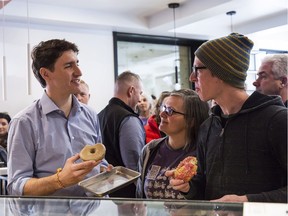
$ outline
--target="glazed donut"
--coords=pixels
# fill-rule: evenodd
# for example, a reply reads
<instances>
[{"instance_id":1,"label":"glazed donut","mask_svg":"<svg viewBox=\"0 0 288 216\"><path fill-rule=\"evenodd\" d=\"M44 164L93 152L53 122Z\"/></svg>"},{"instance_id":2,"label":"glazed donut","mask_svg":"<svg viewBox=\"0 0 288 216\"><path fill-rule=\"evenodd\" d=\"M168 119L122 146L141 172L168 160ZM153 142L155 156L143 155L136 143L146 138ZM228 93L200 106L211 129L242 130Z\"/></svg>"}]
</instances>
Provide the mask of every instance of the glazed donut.
<instances>
[{"instance_id":1,"label":"glazed donut","mask_svg":"<svg viewBox=\"0 0 288 216\"><path fill-rule=\"evenodd\" d=\"M183 180L184 182L188 182L193 176L197 174L197 158L192 156L189 156L182 160L177 167L174 172L174 178Z\"/></svg>"},{"instance_id":2,"label":"glazed donut","mask_svg":"<svg viewBox=\"0 0 288 216\"><path fill-rule=\"evenodd\" d=\"M80 152L80 158L84 161L93 160L98 161L103 159L105 155L106 151L106 150L105 146L101 143L97 143L93 145L86 145Z\"/></svg>"}]
</instances>

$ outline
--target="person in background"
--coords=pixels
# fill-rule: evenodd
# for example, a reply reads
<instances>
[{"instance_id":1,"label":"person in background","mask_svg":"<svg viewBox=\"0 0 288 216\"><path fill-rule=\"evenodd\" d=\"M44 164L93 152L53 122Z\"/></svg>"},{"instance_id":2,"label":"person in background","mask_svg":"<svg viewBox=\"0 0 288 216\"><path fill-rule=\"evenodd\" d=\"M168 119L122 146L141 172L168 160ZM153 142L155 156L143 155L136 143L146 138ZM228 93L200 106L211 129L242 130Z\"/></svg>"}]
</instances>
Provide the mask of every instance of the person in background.
<instances>
[{"instance_id":1,"label":"person in background","mask_svg":"<svg viewBox=\"0 0 288 216\"><path fill-rule=\"evenodd\" d=\"M196 140L199 128L202 122L208 118L209 114L209 107L208 103L201 101L196 92L190 89L173 90L164 100L160 114L161 120L159 127L167 136L164 138L155 139L143 148L139 161L138 168L141 176L138 180L136 193L138 198L161 199L184 199L184 196L178 191L169 186L169 180L165 175L165 170L176 168L179 163L188 156L196 156Z\"/></svg>"},{"instance_id":2,"label":"person in background","mask_svg":"<svg viewBox=\"0 0 288 216\"><path fill-rule=\"evenodd\" d=\"M138 75L129 71L125 71L117 77L114 88L114 97L110 99L109 103L99 114L100 126L104 145L106 146L106 158L108 162L114 166L122 166L133 170L137 170L137 165L141 151L141 150L145 144L145 133L143 125L137 113L135 113L137 103L140 101L142 92L142 81ZM112 197L128 197L133 198L135 195L136 187L134 183L127 186L108 195Z\"/></svg>"},{"instance_id":3,"label":"person in background","mask_svg":"<svg viewBox=\"0 0 288 216\"><path fill-rule=\"evenodd\" d=\"M139 118L140 118L144 126L147 124L147 121L151 114L152 105L151 100L147 94L143 93L141 94L141 98L136 107L137 113L139 114Z\"/></svg>"},{"instance_id":4,"label":"person in background","mask_svg":"<svg viewBox=\"0 0 288 216\"><path fill-rule=\"evenodd\" d=\"M11 120L11 118L9 114L7 113L2 112L1 114L0 112L0 146L2 146L6 151L7 149L7 142L8 132L9 124Z\"/></svg>"},{"instance_id":5,"label":"person in background","mask_svg":"<svg viewBox=\"0 0 288 216\"><path fill-rule=\"evenodd\" d=\"M258 77L253 84L256 88L256 92L257 91L263 94L270 95L279 95L282 99L282 100L286 107L288 107L288 100L287 96L288 86L287 82L288 76L287 72L288 62L288 55L286 54L276 54L274 55L268 55L263 58L257 74Z\"/></svg>"},{"instance_id":6,"label":"person in background","mask_svg":"<svg viewBox=\"0 0 288 216\"><path fill-rule=\"evenodd\" d=\"M255 91L249 96L245 90L244 85L249 67L250 53L254 43L247 37L236 32L230 35L205 42L196 50L193 69L189 80L195 83L195 88L202 101L215 100L217 104L209 118L201 125L197 142L197 150L198 166L197 175L188 183L173 178L173 169L165 174L171 178L170 183L175 190L180 190L187 199L202 199L223 202L280 202L287 203L287 110L279 96L268 96Z\"/></svg>"},{"instance_id":7,"label":"person in background","mask_svg":"<svg viewBox=\"0 0 288 216\"><path fill-rule=\"evenodd\" d=\"M1 112L0 115L0 167L6 167L7 165L7 142L8 132L9 124L11 120L11 118L8 113Z\"/></svg>"},{"instance_id":8,"label":"person in background","mask_svg":"<svg viewBox=\"0 0 288 216\"><path fill-rule=\"evenodd\" d=\"M151 140L160 138L165 136L167 135L163 132L159 130L159 126L161 119L160 115L161 109L160 109L162 105L163 101L166 97L170 95L170 92L166 91L163 91L160 95L156 102L153 113L148 119L147 123L144 127L146 134L146 143L149 143Z\"/></svg>"},{"instance_id":9,"label":"person in background","mask_svg":"<svg viewBox=\"0 0 288 216\"><path fill-rule=\"evenodd\" d=\"M97 113L87 106L82 105L73 94L80 92L80 81L82 73L79 67L78 52L78 48L75 44L65 40L55 39L40 42L32 51L32 68L35 76L41 85L45 89L41 98L20 112L11 120L8 135L8 184L7 188L10 195L41 196L91 196L91 194L85 191L82 187L78 186L78 182L99 173L101 161L87 161L83 162L80 158L79 153L85 145L94 145L95 143L102 142Z\"/></svg>"},{"instance_id":10,"label":"person in background","mask_svg":"<svg viewBox=\"0 0 288 216\"><path fill-rule=\"evenodd\" d=\"M74 94L79 101L87 105L89 101L90 97L89 88L88 84L85 81L81 80L80 81L80 92L75 94Z\"/></svg>"}]
</instances>

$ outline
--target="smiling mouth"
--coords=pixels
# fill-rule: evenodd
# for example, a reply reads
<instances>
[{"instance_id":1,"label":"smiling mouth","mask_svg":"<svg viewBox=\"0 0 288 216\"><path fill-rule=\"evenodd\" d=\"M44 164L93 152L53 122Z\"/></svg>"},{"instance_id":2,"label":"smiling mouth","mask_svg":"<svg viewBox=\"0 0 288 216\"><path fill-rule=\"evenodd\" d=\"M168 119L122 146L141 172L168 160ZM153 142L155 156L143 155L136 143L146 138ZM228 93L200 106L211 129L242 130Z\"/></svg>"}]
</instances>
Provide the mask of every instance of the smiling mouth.
<instances>
[{"instance_id":1,"label":"smiling mouth","mask_svg":"<svg viewBox=\"0 0 288 216\"><path fill-rule=\"evenodd\" d=\"M71 81L74 83L80 84L78 83L80 83L80 79L75 79Z\"/></svg>"}]
</instances>

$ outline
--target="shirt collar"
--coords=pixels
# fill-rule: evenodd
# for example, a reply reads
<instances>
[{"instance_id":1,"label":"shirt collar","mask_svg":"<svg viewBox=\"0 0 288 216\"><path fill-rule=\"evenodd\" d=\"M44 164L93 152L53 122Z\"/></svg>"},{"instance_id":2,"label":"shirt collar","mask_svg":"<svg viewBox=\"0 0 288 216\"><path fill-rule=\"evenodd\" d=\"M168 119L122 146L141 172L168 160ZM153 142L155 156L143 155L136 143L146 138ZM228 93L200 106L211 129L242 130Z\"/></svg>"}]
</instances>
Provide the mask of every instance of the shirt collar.
<instances>
[{"instance_id":1,"label":"shirt collar","mask_svg":"<svg viewBox=\"0 0 288 216\"><path fill-rule=\"evenodd\" d=\"M42 107L43 113L46 115L50 113L55 111L59 111L60 110L58 106L49 98L46 92L45 90L40 100L40 103ZM83 109L83 106L73 94L72 96L72 105L71 112L75 111L76 113L79 109L79 111Z\"/></svg>"}]
</instances>

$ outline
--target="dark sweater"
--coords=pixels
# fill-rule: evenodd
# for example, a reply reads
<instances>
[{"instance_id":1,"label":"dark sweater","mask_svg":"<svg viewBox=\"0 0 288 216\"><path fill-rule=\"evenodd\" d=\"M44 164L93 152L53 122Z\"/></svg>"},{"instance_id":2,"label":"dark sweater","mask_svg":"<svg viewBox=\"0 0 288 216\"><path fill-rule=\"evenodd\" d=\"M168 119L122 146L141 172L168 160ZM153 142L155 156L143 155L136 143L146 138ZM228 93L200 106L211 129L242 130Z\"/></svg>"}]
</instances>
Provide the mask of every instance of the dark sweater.
<instances>
[{"instance_id":1,"label":"dark sweater","mask_svg":"<svg viewBox=\"0 0 288 216\"><path fill-rule=\"evenodd\" d=\"M136 196L138 198L147 198L145 195L144 189L145 179L147 178L147 174L149 167L153 162L155 158L159 153L159 149L161 148L161 145L167 145L164 143L168 142L168 137L164 137L164 138L155 139L153 140L143 148L140 157L138 164L138 170L141 174L140 179L139 177L137 181ZM182 149L180 153L179 149L174 151L178 151L180 154L175 158L167 154L165 158L168 163L169 163L169 167L172 168L176 167L180 162L180 161L189 156L196 156L196 150L192 147L194 146L192 144L190 149L186 149L186 150Z\"/></svg>"},{"instance_id":2,"label":"dark sweater","mask_svg":"<svg viewBox=\"0 0 288 216\"><path fill-rule=\"evenodd\" d=\"M186 194L186 198L211 200L220 198L225 195L231 194L242 195L247 195L248 201L261 202L287 202L287 111L279 97L269 96L254 92L247 100L241 109L238 113L228 117L224 128L222 127L221 116L221 110L219 106L214 108L211 117L204 122L200 129L197 152L199 166L197 175L190 182L190 192Z\"/></svg>"}]
</instances>

